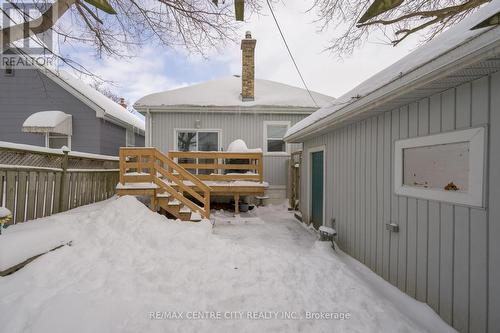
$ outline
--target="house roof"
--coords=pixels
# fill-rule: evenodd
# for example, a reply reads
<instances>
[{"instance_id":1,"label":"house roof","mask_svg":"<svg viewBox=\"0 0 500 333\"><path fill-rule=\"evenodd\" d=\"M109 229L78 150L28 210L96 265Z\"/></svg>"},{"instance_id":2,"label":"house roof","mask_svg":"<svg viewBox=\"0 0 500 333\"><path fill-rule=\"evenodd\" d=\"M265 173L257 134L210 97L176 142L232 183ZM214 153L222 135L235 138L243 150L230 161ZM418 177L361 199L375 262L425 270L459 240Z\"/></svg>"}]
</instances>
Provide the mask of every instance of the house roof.
<instances>
[{"instance_id":1,"label":"house roof","mask_svg":"<svg viewBox=\"0 0 500 333\"><path fill-rule=\"evenodd\" d=\"M261 107L265 106L278 107L318 108L332 103L335 99L329 96L314 92L310 92L318 105L314 103L306 90L296 87L272 81L260 79L255 79L255 100L242 102L240 94L241 92L241 78L238 76L231 76L185 87L152 94L143 97L136 102L134 106L137 110L146 111L146 109L155 110L167 109L179 106L212 107Z\"/></svg>"},{"instance_id":2,"label":"house roof","mask_svg":"<svg viewBox=\"0 0 500 333\"><path fill-rule=\"evenodd\" d=\"M57 83L95 110L98 117L108 119L116 120L123 125L129 125L142 131L145 131L145 122L125 109L125 108L110 99L97 90L88 85L68 72L63 70L56 70L45 67L46 74Z\"/></svg>"},{"instance_id":3,"label":"house roof","mask_svg":"<svg viewBox=\"0 0 500 333\"><path fill-rule=\"evenodd\" d=\"M42 72L49 78L90 107L96 112L96 116L118 124L123 127L133 127L144 133L145 129L145 123L143 119L139 118L117 103L113 101L94 88L88 85L84 82L68 72L64 70L42 65L33 59L27 62L31 64L37 69ZM14 47L10 51L17 53L21 57L30 58L30 55L18 52Z\"/></svg>"},{"instance_id":4,"label":"house roof","mask_svg":"<svg viewBox=\"0 0 500 333\"><path fill-rule=\"evenodd\" d=\"M365 118L378 112L384 112L419 100L430 95L435 94L496 71L500 70L500 62L498 58L498 52L500 44L500 26L475 30L469 30L474 26L500 10L500 0L494 0L429 42L387 68L376 74L339 98L331 105L320 109L291 127L284 138L290 142L299 142L305 138L320 134L339 126Z\"/></svg>"}]
</instances>

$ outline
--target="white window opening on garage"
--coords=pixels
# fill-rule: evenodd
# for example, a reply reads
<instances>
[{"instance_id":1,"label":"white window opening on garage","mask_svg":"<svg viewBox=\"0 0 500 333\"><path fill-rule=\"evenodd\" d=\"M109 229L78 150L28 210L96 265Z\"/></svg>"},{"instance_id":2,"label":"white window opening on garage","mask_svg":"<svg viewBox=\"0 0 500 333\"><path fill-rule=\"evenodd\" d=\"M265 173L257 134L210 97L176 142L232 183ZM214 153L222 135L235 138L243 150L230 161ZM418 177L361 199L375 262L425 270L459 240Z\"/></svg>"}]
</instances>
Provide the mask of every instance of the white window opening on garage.
<instances>
[{"instance_id":1,"label":"white window opening on garage","mask_svg":"<svg viewBox=\"0 0 500 333\"><path fill-rule=\"evenodd\" d=\"M395 146L395 168L395 194L472 206L483 206L483 182L485 147L485 128L474 128L472 129L462 130L396 141Z\"/></svg>"}]
</instances>

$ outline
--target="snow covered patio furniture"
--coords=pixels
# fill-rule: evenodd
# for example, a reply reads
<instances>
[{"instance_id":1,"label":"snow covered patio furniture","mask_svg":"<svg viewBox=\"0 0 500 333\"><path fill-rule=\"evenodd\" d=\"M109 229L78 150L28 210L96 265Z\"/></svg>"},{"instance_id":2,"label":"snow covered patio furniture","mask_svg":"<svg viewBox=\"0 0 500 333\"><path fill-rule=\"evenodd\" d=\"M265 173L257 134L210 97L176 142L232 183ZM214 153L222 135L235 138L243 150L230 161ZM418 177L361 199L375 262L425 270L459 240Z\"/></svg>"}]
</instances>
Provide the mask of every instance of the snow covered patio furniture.
<instances>
[{"instance_id":1,"label":"snow covered patio furniture","mask_svg":"<svg viewBox=\"0 0 500 333\"><path fill-rule=\"evenodd\" d=\"M262 152L216 152L196 151L186 152L172 151L166 155L154 148L120 148L120 182L117 187L117 194L122 195L148 195L151 199L151 208L154 212L161 208L177 218L187 221L202 217L209 218L210 214L210 200L212 196L231 196L237 204L241 196L263 196L268 185L263 179L263 171ZM248 160L248 164L225 164L226 159ZM239 206L235 204L235 212L239 213ZM235 173L235 169L245 173Z\"/></svg>"}]
</instances>

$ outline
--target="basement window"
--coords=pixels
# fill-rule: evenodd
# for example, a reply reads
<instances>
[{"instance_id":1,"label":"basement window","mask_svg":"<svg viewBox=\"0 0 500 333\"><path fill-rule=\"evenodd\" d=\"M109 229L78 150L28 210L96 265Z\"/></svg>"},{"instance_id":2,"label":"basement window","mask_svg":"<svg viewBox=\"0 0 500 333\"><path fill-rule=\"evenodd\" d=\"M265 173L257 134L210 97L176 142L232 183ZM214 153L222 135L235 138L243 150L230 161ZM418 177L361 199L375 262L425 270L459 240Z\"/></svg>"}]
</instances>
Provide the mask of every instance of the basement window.
<instances>
[{"instance_id":1,"label":"basement window","mask_svg":"<svg viewBox=\"0 0 500 333\"><path fill-rule=\"evenodd\" d=\"M395 193L400 195L473 206L483 207L483 177L485 149L485 128L474 128L427 136L395 141Z\"/></svg>"},{"instance_id":2,"label":"basement window","mask_svg":"<svg viewBox=\"0 0 500 333\"><path fill-rule=\"evenodd\" d=\"M287 153L287 145L283 139L290 125L290 121L265 121L264 124L264 143L263 141L264 152L274 154Z\"/></svg>"}]
</instances>

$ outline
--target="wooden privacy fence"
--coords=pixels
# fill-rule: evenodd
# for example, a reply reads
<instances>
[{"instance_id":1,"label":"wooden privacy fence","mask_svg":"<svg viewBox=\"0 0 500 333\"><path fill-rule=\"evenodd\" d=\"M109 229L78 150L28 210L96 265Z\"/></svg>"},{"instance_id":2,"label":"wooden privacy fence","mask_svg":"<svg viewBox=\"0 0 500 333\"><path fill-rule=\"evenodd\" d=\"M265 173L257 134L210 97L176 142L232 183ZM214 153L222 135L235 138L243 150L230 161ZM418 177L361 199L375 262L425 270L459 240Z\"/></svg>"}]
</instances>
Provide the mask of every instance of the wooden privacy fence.
<instances>
[{"instance_id":1,"label":"wooden privacy fence","mask_svg":"<svg viewBox=\"0 0 500 333\"><path fill-rule=\"evenodd\" d=\"M24 145L0 142L0 205L9 209L13 214L13 223L22 222L42 217L106 199L114 195L116 185L119 179L119 161L117 157L74 152L64 152L59 149L53 149Z\"/></svg>"}]
</instances>

